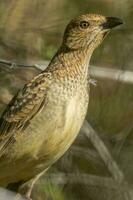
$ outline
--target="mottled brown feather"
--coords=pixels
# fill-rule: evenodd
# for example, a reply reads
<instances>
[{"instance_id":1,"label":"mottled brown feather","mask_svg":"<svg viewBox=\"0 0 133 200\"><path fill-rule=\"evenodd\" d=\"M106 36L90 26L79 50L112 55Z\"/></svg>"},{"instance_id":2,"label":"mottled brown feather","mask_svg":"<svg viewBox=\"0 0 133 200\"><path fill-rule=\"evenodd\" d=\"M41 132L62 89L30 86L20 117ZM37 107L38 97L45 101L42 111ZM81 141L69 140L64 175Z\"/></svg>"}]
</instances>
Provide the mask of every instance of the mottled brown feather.
<instances>
[{"instance_id":1,"label":"mottled brown feather","mask_svg":"<svg viewBox=\"0 0 133 200\"><path fill-rule=\"evenodd\" d=\"M23 129L29 125L31 119L44 107L47 87L49 85L50 81L50 74L48 73L42 73L44 74L40 74L27 84L26 84L22 90L18 91L16 95L13 98L8 105L6 109L3 113L0 119L0 155L2 155L2 154L8 145L8 144L13 142L14 140L14 134L18 133Z\"/></svg>"}]
</instances>

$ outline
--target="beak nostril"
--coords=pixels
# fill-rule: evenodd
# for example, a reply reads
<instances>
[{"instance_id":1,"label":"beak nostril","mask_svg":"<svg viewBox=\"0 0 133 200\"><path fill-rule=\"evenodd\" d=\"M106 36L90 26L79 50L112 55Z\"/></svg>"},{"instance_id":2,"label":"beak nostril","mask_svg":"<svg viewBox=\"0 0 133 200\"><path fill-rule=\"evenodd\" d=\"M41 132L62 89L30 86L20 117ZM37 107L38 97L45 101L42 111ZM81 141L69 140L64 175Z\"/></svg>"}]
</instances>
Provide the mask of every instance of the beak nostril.
<instances>
[{"instance_id":1,"label":"beak nostril","mask_svg":"<svg viewBox=\"0 0 133 200\"><path fill-rule=\"evenodd\" d=\"M102 27L105 29L111 29L122 24L123 24L123 22L120 18L112 17L106 17L106 22L102 24Z\"/></svg>"}]
</instances>

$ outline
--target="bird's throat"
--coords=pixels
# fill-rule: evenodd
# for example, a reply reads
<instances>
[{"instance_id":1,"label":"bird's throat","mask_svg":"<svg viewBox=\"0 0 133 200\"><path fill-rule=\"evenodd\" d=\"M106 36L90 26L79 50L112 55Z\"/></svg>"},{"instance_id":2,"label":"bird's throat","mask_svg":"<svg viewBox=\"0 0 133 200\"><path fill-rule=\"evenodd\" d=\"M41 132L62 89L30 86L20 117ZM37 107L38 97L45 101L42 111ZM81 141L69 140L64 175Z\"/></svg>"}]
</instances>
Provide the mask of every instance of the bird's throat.
<instances>
[{"instance_id":1,"label":"bird's throat","mask_svg":"<svg viewBox=\"0 0 133 200\"><path fill-rule=\"evenodd\" d=\"M87 77L89 64L92 53L93 52L89 49L87 48L85 49L86 48L82 49L66 52L62 52L57 55L58 59L62 66L64 68L69 71L71 71L71 73L79 75L83 75Z\"/></svg>"}]
</instances>

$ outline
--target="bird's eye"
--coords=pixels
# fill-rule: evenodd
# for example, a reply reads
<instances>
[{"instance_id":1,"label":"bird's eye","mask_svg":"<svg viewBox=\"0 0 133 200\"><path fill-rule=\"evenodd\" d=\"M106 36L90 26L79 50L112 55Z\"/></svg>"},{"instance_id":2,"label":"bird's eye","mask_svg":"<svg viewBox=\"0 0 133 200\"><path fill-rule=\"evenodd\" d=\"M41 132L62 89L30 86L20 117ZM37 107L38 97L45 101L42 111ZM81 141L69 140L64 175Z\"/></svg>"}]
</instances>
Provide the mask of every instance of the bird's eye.
<instances>
[{"instance_id":1,"label":"bird's eye","mask_svg":"<svg viewBox=\"0 0 133 200\"><path fill-rule=\"evenodd\" d=\"M80 27L83 29L87 29L90 24L88 23L90 22L85 21L81 21L80 23Z\"/></svg>"}]
</instances>

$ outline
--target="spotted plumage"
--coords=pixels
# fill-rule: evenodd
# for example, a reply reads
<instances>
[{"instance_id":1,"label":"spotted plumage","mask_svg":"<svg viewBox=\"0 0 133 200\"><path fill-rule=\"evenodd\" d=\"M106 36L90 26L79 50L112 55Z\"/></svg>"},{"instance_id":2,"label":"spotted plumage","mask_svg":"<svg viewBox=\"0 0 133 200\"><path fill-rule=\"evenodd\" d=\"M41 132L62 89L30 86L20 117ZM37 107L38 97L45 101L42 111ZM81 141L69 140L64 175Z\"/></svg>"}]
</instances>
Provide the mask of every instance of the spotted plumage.
<instances>
[{"instance_id":1,"label":"spotted plumage","mask_svg":"<svg viewBox=\"0 0 133 200\"><path fill-rule=\"evenodd\" d=\"M74 19L67 25L61 46L47 68L24 86L24 88L17 93L11 101L3 113L0 119L0 186L7 186L9 184L22 181L26 181L33 177L41 171L46 169L50 166L64 154L74 141L83 123L87 110L89 100L88 69L90 59L94 50L102 41L111 28L112 28L122 23L118 18L107 18L101 15L89 14L85 14Z\"/></svg>"}]
</instances>

